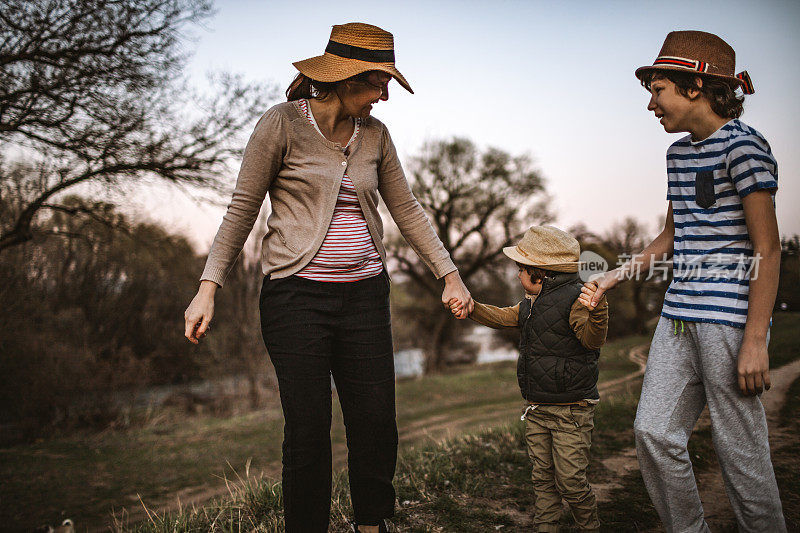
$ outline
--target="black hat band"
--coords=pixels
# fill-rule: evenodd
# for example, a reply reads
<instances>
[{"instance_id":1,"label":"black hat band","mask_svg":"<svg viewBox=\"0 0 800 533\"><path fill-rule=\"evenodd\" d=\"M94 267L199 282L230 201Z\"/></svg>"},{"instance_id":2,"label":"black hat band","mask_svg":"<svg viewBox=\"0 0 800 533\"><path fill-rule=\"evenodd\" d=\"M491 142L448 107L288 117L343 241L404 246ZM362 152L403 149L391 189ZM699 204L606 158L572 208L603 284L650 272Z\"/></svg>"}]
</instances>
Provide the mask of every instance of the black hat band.
<instances>
[{"instance_id":1,"label":"black hat band","mask_svg":"<svg viewBox=\"0 0 800 533\"><path fill-rule=\"evenodd\" d=\"M352 59L369 62L384 63L393 63L395 60L394 50L374 50L340 43L330 40L327 46L325 52L344 58Z\"/></svg>"}]
</instances>

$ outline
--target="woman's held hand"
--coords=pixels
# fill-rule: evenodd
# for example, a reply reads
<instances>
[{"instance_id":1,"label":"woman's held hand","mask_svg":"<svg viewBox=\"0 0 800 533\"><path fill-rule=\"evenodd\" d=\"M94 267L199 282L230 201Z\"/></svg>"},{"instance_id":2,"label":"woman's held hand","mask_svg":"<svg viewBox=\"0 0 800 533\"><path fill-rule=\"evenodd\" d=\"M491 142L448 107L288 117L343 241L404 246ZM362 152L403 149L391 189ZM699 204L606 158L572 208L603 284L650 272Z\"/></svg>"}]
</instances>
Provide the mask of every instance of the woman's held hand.
<instances>
[{"instance_id":1,"label":"woman's held hand","mask_svg":"<svg viewBox=\"0 0 800 533\"><path fill-rule=\"evenodd\" d=\"M453 314L459 319L466 319L474 308L474 303L469 291L463 282L457 270L444 275L445 285L441 300L444 308L450 310L450 303L452 299L458 300L460 304L460 309Z\"/></svg>"},{"instance_id":2,"label":"woman's held hand","mask_svg":"<svg viewBox=\"0 0 800 533\"><path fill-rule=\"evenodd\" d=\"M199 344L199 340L205 336L214 312L214 297L218 285L212 281L208 280L202 280L197 293L186 310L184 315L185 321L185 337L194 344Z\"/></svg>"}]
</instances>

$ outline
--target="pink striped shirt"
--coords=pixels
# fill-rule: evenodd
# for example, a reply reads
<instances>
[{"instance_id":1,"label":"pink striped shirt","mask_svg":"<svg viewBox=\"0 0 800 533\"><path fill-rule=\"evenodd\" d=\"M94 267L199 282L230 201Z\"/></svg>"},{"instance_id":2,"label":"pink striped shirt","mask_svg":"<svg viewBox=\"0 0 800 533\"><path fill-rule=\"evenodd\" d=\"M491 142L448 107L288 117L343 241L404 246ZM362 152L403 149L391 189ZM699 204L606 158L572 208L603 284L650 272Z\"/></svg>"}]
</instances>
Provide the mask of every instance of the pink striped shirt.
<instances>
[{"instance_id":1,"label":"pink striped shirt","mask_svg":"<svg viewBox=\"0 0 800 533\"><path fill-rule=\"evenodd\" d=\"M319 249L309 264L294 275L315 281L337 282L349 282L361 280L374 276L383 271L383 264L371 236L352 181L345 171L340 187L333 215L326 235ZM298 101L306 117L321 134L306 99ZM343 150L347 149L356 138L360 130L361 120L356 119L353 135Z\"/></svg>"}]
</instances>

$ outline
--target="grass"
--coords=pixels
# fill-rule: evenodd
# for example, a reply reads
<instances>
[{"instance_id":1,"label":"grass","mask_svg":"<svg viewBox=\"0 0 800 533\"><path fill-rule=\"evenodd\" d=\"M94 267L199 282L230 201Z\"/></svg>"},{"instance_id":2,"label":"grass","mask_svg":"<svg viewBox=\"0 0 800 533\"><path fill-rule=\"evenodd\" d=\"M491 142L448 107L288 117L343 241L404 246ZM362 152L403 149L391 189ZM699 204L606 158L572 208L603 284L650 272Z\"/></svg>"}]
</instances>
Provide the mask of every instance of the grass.
<instances>
[{"instance_id":1,"label":"grass","mask_svg":"<svg viewBox=\"0 0 800 533\"><path fill-rule=\"evenodd\" d=\"M195 487L210 477L220 483L227 470L227 462L240 469L266 439L281 442L280 426L276 422L264 424L264 416L251 415L225 421L216 419L191 419L179 425L80 436L36 443L30 446L1 450L4 482L0 491L4 515L14 510L18 513L3 517L5 523L30 525L54 522L53 509L66 509L70 517L107 516L110 508L138 504L138 493L147 501L165 498L177 488ZM273 447L262 451L258 467L280 459L280 450Z\"/></svg>"},{"instance_id":2,"label":"grass","mask_svg":"<svg viewBox=\"0 0 800 533\"><path fill-rule=\"evenodd\" d=\"M139 496L146 506L158 507L159 503L174 502L174 495L182 491L186 501L187 489L206 490L224 485L225 478L235 477L247 465L251 476L274 475L279 471L282 423L278 402L263 410L224 418L211 415L187 417L177 413L160 413L149 426L130 429L78 434L0 449L0 521L12 529L29 529L70 517L82 527L100 527L107 523L111 511L142 507ZM438 437L505 423L514 419L522 404L516 382L515 362L503 362L400 382L397 386L398 425L401 429L419 426L421 430L403 439L401 448L431 441L432 437ZM603 350L601 361L601 381L634 371L636 366L626 359L628 348L648 340L642 337L624 339L609 343ZM340 409L335 404L332 434L334 449L344 447L345 438ZM426 426L459 417L463 422L450 431L428 434Z\"/></svg>"},{"instance_id":3,"label":"grass","mask_svg":"<svg viewBox=\"0 0 800 533\"><path fill-rule=\"evenodd\" d=\"M524 423L517 422L511 425L492 428L439 443L406 450L399 458L395 486L397 491L398 507L393 522L398 531L418 532L445 531L474 532L492 531L501 526L502 531L530 531L532 511L535 500L530 481L530 464L524 447ZM155 516L150 522L130 527L119 526L121 530L156 533L181 531L281 531L280 488L266 480L258 483L245 479L232 488L229 498L193 511ZM612 493L612 500L625 502L600 506L600 517L607 531L636 531L643 526L655 523L655 512L646 495L637 472L617 481L621 484ZM609 450L632 444L627 436L623 437L634 415L639 390L634 390L611 401L601 403L596 413L595 448ZM350 511L346 477L340 473L334 480L331 531L346 531L346 519ZM601 454L595 453L590 468L590 479L593 483L606 481L609 475L600 462ZM567 532L571 519L566 515L562 521ZM631 498L636 499L636 507L630 508Z\"/></svg>"},{"instance_id":4,"label":"grass","mask_svg":"<svg viewBox=\"0 0 800 533\"><path fill-rule=\"evenodd\" d=\"M784 507L784 514L788 531L800 531L800 477L797 472L800 468L800 442L795 438L787 445L772 453L776 477ZM800 434L800 377L791 384L786 395L786 401L780 413L780 418L783 429L795 436Z\"/></svg>"},{"instance_id":5,"label":"grass","mask_svg":"<svg viewBox=\"0 0 800 533\"><path fill-rule=\"evenodd\" d=\"M530 518L534 500L529 480L530 468L524 445L522 422L490 429L444 442L408 450L400 457L396 479L399 506L393 522L400 531L422 532L435 531L522 531L531 529ZM633 446L632 424L640 391L635 387L623 394L603 400L596 410L590 481L595 484L613 481L618 485L599 509L604 531L638 531L658 526L658 519L637 470L620 478L604 466L603 459ZM774 458L776 474L783 497L787 522L792 531L800 524L800 483L796 475L800 453L800 443L780 450ZM770 348L773 369L799 356L795 332L800 323L800 314L776 316ZM709 430L699 430L690 440L690 452L698 472L711 468L715 461ZM346 481L341 475L335 483L332 530L345 531L344 517L349 515ZM783 420L795 433L800 429L800 385L800 379L792 385L782 414ZM266 512L266 522L249 521L246 526L258 531L273 531L279 502L275 506ZM176 518L166 517L145 526L140 531L156 532L182 530L174 527ZM485 377L462 375L460 387L473 380L478 387ZM448 376L436 376L437 386L446 386ZM501 367L494 371L507 377L510 370ZM570 530L570 520L566 516L562 521L566 531ZM608 347L625 352L624 344ZM607 348L605 356L612 358Z\"/></svg>"},{"instance_id":6,"label":"grass","mask_svg":"<svg viewBox=\"0 0 800 533\"><path fill-rule=\"evenodd\" d=\"M156 516L140 525L118 523L120 531L281 531L280 486L275 484L280 454L282 422L277 404L264 410L227 418L201 416L134 430L78 435L0 450L0 518L9 530L27 529L68 516L78 521L78 528L107 524L110 510L140 506L137 493L148 508L187 487L220 486L226 477L235 479L222 498L197 508ZM474 434L434 445L425 434L402 442L396 482L399 505L395 522L402 531L484 531L503 525L502 532L528 529L533 497L530 487L528 459L521 441L521 424L502 425L515 419L521 405L512 363L499 363L450 374L437 375L398 383L398 420L401 431L416 424L423 426L437 419L483 412L483 419L457 428ZM590 479L594 483L616 482L621 486L613 490L610 504L601 506L601 520L612 531L633 531L658 523L637 471L619 480L603 466L602 459L633 446L632 423L639 391L634 387L618 396L604 398L597 408ZM799 356L796 332L800 326L800 314L776 314L770 347L772 368ZM647 337L630 337L607 344L601 356L601 381L613 379L636 369L626 357L629 348L650 341ZM350 512L346 477L341 471L336 476L331 528L343 531ZM797 495L796 464L793 471L782 472L776 461L776 471L783 489ZM333 447L343 448L344 435L339 407L334 407ZM707 436L698 433L692 440L692 451L707 454Z\"/></svg>"}]
</instances>

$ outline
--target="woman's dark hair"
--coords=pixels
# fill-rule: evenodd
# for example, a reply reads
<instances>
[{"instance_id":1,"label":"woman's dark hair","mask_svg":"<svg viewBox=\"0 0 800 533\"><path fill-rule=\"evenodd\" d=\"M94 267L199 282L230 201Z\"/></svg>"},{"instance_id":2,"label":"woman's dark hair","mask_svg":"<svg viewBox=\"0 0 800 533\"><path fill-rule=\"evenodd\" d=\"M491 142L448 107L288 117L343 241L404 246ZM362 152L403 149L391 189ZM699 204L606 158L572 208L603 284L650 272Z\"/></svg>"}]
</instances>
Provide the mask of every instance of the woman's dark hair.
<instances>
[{"instance_id":1,"label":"woman's dark hair","mask_svg":"<svg viewBox=\"0 0 800 533\"><path fill-rule=\"evenodd\" d=\"M287 101L291 101L300 99L323 98L333 91L337 82L322 82L314 80L299 72L286 90Z\"/></svg>"},{"instance_id":2,"label":"woman's dark hair","mask_svg":"<svg viewBox=\"0 0 800 533\"><path fill-rule=\"evenodd\" d=\"M337 84L349 81L366 81L371 71L367 71L337 82L321 82L310 78L301 73L297 74L289 86L286 91L287 101L302 99L318 98L323 99L329 94L335 90Z\"/></svg>"},{"instance_id":3,"label":"woman's dark hair","mask_svg":"<svg viewBox=\"0 0 800 533\"><path fill-rule=\"evenodd\" d=\"M642 77L641 83L649 92L651 83L658 79L666 79L673 82L681 95L687 96L690 89L699 90L704 97L708 100L712 110L721 117L731 119L740 117L743 112L744 96L738 96L735 91L735 86L723 80L710 76L702 76L702 87L698 87L697 82L698 75L694 73L668 70L646 72Z\"/></svg>"},{"instance_id":4,"label":"woman's dark hair","mask_svg":"<svg viewBox=\"0 0 800 533\"><path fill-rule=\"evenodd\" d=\"M523 269L531 276L531 281L536 282L543 281L545 277L552 277L555 273L551 271L544 269L521 263L516 262L519 268Z\"/></svg>"}]
</instances>

